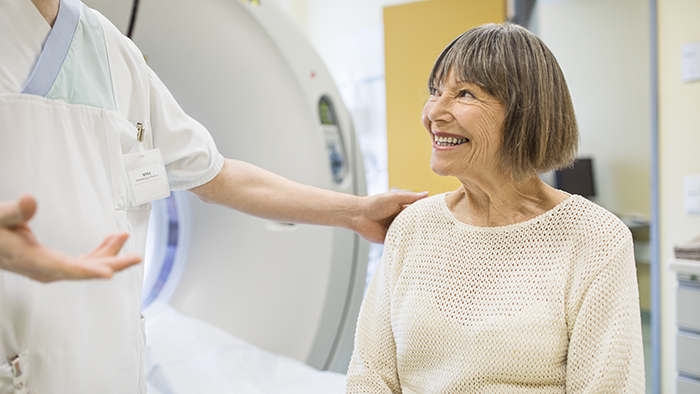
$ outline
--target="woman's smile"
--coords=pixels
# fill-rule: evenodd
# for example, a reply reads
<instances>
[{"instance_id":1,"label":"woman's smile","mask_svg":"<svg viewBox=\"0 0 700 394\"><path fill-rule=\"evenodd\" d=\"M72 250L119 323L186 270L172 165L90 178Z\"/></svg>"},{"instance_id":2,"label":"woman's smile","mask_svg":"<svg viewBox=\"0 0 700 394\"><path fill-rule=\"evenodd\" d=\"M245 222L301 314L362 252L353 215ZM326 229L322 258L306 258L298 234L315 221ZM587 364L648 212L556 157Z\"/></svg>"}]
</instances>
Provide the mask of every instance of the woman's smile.
<instances>
[{"instance_id":1,"label":"woman's smile","mask_svg":"<svg viewBox=\"0 0 700 394\"><path fill-rule=\"evenodd\" d=\"M464 137L452 135L441 133L431 133L433 141L433 148L435 149L450 148L465 144L469 142L470 140Z\"/></svg>"}]
</instances>

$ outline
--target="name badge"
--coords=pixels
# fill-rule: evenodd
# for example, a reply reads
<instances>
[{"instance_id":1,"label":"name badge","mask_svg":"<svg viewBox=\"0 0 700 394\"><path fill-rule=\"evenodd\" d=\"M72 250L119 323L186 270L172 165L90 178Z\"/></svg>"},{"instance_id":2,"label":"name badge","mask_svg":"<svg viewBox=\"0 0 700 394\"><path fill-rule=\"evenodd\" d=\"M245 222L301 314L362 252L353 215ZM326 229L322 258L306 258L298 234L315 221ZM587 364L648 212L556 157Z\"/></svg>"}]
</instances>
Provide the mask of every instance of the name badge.
<instances>
[{"instance_id":1,"label":"name badge","mask_svg":"<svg viewBox=\"0 0 700 394\"><path fill-rule=\"evenodd\" d=\"M170 191L166 172L161 153L159 149L153 149L124 155L124 161L131 188L131 205L136 206L170 196Z\"/></svg>"}]
</instances>

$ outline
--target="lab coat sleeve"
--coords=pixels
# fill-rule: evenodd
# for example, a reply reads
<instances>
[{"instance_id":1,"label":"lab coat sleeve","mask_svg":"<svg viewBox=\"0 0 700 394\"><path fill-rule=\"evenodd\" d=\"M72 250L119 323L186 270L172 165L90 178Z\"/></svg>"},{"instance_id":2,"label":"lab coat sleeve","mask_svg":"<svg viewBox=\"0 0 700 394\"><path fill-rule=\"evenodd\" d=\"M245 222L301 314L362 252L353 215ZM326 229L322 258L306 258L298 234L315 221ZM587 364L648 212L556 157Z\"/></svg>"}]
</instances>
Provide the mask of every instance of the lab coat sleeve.
<instances>
[{"instance_id":1,"label":"lab coat sleeve","mask_svg":"<svg viewBox=\"0 0 700 394\"><path fill-rule=\"evenodd\" d=\"M153 130L154 147L160 149L165 163L171 190L187 190L205 184L214 178L223 167L224 159L217 149L213 138L205 127L185 113L165 86L154 72L149 68L148 80L150 90L151 126Z\"/></svg>"},{"instance_id":2,"label":"lab coat sleeve","mask_svg":"<svg viewBox=\"0 0 700 394\"><path fill-rule=\"evenodd\" d=\"M176 190L190 189L208 182L216 176L223 166L224 158L218 151L211 135L204 126L186 114L161 80L147 64L141 51L110 22L104 16L93 10L101 20L105 36L105 42L109 59L117 113L133 124L148 122L152 140L152 147L161 150L171 189ZM147 142L147 149L151 148Z\"/></svg>"},{"instance_id":3,"label":"lab coat sleeve","mask_svg":"<svg viewBox=\"0 0 700 394\"><path fill-rule=\"evenodd\" d=\"M354 350L349 368L347 379L347 394L357 394L401 393L396 356L396 346L392 329L391 314L391 304L393 283L394 253L393 248L394 240L392 227L388 233L381 261L371 281L365 298L362 304L357 326Z\"/></svg>"},{"instance_id":4,"label":"lab coat sleeve","mask_svg":"<svg viewBox=\"0 0 700 394\"><path fill-rule=\"evenodd\" d=\"M635 264L631 235L626 240L602 262L598 269L590 273L587 288L580 292L581 297L575 300L572 306L578 310L569 317L570 340L567 361L566 393L644 393L644 383L643 346L641 332L641 322Z\"/></svg>"}]
</instances>

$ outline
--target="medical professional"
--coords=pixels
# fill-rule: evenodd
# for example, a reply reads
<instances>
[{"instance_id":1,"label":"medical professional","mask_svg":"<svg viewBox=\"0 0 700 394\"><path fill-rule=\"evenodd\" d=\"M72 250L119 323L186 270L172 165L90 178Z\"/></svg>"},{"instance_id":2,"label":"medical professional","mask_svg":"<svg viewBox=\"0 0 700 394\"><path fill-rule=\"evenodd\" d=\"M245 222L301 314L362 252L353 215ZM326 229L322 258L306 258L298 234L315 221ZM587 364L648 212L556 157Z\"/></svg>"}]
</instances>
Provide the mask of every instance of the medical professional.
<instances>
[{"instance_id":1,"label":"medical professional","mask_svg":"<svg viewBox=\"0 0 700 394\"><path fill-rule=\"evenodd\" d=\"M121 246L126 266L143 254L151 201L168 195L171 190L190 190L206 201L274 220L337 226L352 229L370 241L381 242L393 217L422 194L394 193L364 198L301 185L244 162L222 158L206 128L185 114L156 75L148 68L140 51L104 17L75 0L0 0L0 167L0 200L21 206L20 196L26 192L35 198L39 210L27 227L23 213L18 226L30 229L44 246L76 256L102 244L97 250L105 256L114 255ZM8 361L0 364L0 393L58 394L63 393L145 393L143 370L145 340L140 305L143 270L141 264L114 274L111 280L39 282L19 273L0 270L0 352ZM23 256L23 245L2 243L0 255ZM10 224L1 230L19 228Z\"/></svg>"}]
</instances>

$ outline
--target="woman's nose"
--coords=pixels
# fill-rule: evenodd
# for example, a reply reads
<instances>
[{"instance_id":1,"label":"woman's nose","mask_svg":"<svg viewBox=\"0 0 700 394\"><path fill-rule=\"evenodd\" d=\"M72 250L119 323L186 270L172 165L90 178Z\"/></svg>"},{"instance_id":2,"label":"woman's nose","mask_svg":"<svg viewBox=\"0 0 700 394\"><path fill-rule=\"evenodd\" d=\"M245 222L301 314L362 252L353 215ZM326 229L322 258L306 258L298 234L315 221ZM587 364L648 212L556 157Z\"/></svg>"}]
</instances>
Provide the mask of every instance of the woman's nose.
<instances>
[{"instance_id":1,"label":"woman's nose","mask_svg":"<svg viewBox=\"0 0 700 394\"><path fill-rule=\"evenodd\" d=\"M429 107L427 113L429 120L433 122L442 121L448 121L450 117L449 106L449 101L447 97L443 95L439 96L435 96L436 99L428 103Z\"/></svg>"},{"instance_id":2,"label":"woman's nose","mask_svg":"<svg viewBox=\"0 0 700 394\"><path fill-rule=\"evenodd\" d=\"M426 129L430 131L432 127L431 128L431 124L436 123L444 122L448 121L448 114L444 104L440 97L434 96L425 104L422 115L422 121Z\"/></svg>"}]
</instances>

